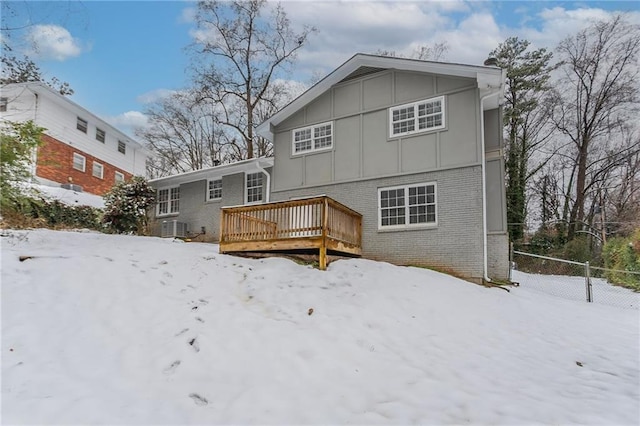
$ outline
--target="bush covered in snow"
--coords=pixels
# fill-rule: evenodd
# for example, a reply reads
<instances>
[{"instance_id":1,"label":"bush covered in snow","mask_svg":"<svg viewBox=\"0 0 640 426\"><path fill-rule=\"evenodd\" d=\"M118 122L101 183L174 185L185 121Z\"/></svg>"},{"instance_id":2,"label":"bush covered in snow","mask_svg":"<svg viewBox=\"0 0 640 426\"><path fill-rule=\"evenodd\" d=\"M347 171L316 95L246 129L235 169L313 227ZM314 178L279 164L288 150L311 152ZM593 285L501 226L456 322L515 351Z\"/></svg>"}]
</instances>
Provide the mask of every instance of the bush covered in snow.
<instances>
[{"instance_id":1,"label":"bush covered in snow","mask_svg":"<svg viewBox=\"0 0 640 426\"><path fill-rule=\"evenodd\" d=\"M145 177L137 176L128 181L118 183L104 196L105 206L103 221L109 231L116 233L134 233L140 235L145 234L148 222L148 209L155 204L155 191L148 183Z\"/></svg>"}]
</instances>

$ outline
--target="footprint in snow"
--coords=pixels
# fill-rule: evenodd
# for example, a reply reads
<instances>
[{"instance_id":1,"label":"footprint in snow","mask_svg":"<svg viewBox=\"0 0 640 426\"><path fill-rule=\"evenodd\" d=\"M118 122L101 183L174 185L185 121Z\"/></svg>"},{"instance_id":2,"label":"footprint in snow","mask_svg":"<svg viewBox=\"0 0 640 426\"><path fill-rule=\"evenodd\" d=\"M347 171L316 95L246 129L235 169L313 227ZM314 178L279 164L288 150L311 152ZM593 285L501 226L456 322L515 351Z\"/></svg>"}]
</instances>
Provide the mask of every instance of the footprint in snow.
<instances>
[{"instance_id":1,"label":"footprint in snow","mask_svg":"<svg viewBox=\"0 0 640 426\"><path fill-rule=\"evenodd\" d=\"M195 337L187 342L191 345L195 351L195 352L199 352L200 350L199 345Z\"/></svg>"},{"instance_id":2,"label":"footprint in snow","mask_svg":"<svg viewBox=\"0 0 640 426\"><path fill-rule=\"evenodd\" d=\"M175 370L181 363L181 361L179 360L175 360L177 361L172 362L169 366L164 369L163 372L165 374L173 374Z\"/></svg>"},{"instance_id":3,"label":"footprint in snow","mask_svg":"<svg viewBox=\"0 0 640 426\"><path fill-rule=\"evenodd\" d=\"M195 393L191 393L190 395L189 393L189 397L193 399L194 403L197 405L203 406L208 404L208 400L205 398Z\"/></svg>"},{"instance_id":4,"label":"footprint in snow","mask_svg":"<svg viewBox=\"0 0 640 426\"><path fill-rule=\"evenodd\" d=\"M181 335L188 331L189 329L190 328L185 328L183 329L179 332L176 334L175 335L176 337Z\"/></svg>"}]
</instances>

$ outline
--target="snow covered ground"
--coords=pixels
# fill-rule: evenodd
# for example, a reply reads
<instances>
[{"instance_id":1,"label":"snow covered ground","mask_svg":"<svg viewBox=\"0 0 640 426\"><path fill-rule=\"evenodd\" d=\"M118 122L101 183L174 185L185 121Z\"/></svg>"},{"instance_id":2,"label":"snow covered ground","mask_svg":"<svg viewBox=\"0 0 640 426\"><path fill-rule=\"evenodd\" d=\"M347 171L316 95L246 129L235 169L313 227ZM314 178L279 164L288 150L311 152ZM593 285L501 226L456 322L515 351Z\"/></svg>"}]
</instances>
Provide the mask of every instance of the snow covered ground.
<instances>
[{"instance_id":1,"label":"snow covered ground","mask_svg":"<svg viewBox=\"0 0 640 426\"><path fill-rule=\"evenodd\" d=\"M56 199L65 204L70 205L84 205L99 208L104 208L104 201L103 197L85 192L80 192L60 187L55 187L43 185L33 184L30 186L38 192L42 194L47 198L52 199Z\"/></svg>"},{"instance_id":2,"label":"snow covered ground","mask_svg":"<svg viewBox=\"0 0 640 426\"><path fill-rule=\"evenodd\" d=\"M572 300L581 301L586 302L586 291L585 278L577 276L551 275L544 275L527 273L519 271L512 271L512 279L528 290L536 291ZM640 309L640 293L626 288L609 284L605 279L597 278L591 278L592 294L593 303L614 306L621 308L636 309Z\"/></svg>"},{"instance_id":3,"label":"snow covered ground","mask_svg":"<svg viewBox=\"0 0 640 426\"><path fill-rule=\"evenodd\" d=\"M324 272L283 259L248 260L219 254L216 245L176 242L165 239L40 230L34 231L5 231L2 237L2 424L442 424L638 424L640 420L639 311L553 297L522 286L507 291L480 287L436 272L364 260L337 260Z\"/></svg>"}]
</instances>

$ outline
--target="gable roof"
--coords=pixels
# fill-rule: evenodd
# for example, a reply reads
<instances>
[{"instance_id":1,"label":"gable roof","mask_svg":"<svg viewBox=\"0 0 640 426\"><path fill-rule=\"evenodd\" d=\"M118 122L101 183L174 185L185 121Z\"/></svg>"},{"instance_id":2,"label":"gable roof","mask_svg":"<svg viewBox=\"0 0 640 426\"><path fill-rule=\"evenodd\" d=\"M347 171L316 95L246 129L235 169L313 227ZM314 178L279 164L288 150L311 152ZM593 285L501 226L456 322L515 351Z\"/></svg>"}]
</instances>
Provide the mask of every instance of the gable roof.
<instances>
[{"instance_id":1,"label":"gable roof","mask_svg":"<svg viewBox=\"0 0 640 426\"><path fill-rule=\"evenodd\" d=\"M293 101L258 126L256 130L259 135L268 139L273 140L272 127L278 125L302 108L330 89L333 85L369 74L389 69L419 72L475 79L482 94L487 91L504 90L504 82L506 74L501 68L490 66L483 66L438 62L392 57L380 56L358 53L344 63Z\"/></svg>"}]
</instances>

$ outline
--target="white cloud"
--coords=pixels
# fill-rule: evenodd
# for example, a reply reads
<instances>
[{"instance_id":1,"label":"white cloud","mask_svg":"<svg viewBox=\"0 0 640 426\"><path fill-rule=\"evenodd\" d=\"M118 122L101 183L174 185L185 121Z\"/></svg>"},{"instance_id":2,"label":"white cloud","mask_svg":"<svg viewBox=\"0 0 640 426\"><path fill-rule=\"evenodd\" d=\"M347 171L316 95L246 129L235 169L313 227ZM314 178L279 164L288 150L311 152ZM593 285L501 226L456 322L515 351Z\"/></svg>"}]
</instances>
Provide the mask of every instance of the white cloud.
<instances>
[{"instance_id":1,"label":"white cloud","mask_svg":"<svg viewBox=\"0 0 640 426\"><path fill-rule=\"evenodd\" d=\"M148 123L148 117L143 113L139 111L128 111L116 116L104 117L104 120L123 132L131 136L135 136L135 130L147 127Z\"/></svg>"},{"instance_id":2,"label":"white cloud","mask_svg":"<svg viewBox=\"0 0 640 426\"><path fill-rule=\"evenodd\" d=\"M68 30L60 26L54 25L34 25L28 32L26 36L28 42L30 46L27 53L32 56L44 59L53 59L59 61L63 61L70 58L78 56L82 53L83 49L79 40L71 36Z\"/></svg>"},{"instance_id":3,"label":"white cloud","mask_svg":"<svg viewBox=\"0 0 640 426\"><path fill-rule=\"evenodd\" d=\"M143 104L150 104L159 101L168 97L178 92L178 91L174 90L161 88L144 93L140 95L136 98L136 101Z\"/></svg>"}]
</instances>

